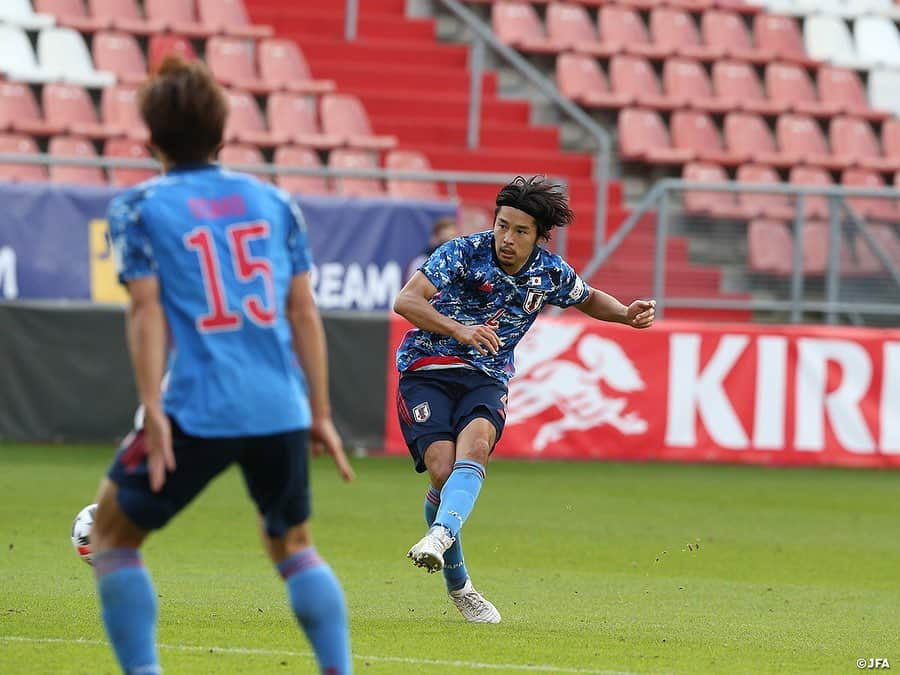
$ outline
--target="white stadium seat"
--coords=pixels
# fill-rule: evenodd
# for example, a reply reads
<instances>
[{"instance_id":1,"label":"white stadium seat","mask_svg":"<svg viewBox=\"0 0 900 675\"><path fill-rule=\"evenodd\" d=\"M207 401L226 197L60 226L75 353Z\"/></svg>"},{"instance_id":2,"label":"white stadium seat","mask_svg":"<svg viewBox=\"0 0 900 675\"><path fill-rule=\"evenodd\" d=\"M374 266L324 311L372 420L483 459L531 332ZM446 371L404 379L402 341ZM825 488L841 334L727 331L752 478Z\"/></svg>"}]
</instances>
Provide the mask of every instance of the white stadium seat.
<instances>
[{"instance_id":1,"label":"white stadium seat","mask_svg":"<svg viewBox=\"0 0 900 675\"><path fill-rule=\"evenodd\" d=\"M114 84L116 80L114 73L106 71L99 71L94 68L90 53L81 34L70 28L48 28L38 34L37 49L39 61L43 67L59 73L64 81L86 87L102 88Z\"/></svg>"},{"instance_id":2,"label":"white stadium seat","mask_svg":"<svg viewBox=\"0 0 900 675\"><path fill-rule=\"evenodd\" d=\"M55 19L52 15L35 13L32 7L30 0L4 0L0 5L0 23L5 23L14 25L29 30L38 30L55 25Z\"/></svg>"},{"instance_id":3,"label":"white stadium seat","mask_svg":"<svg viewBox=\"0 0 900 675\"><path fill-rule=\"evenodd\" d=\"M892 70L873 70L869 72L868 85L868 97L873 108L884 110L900 115L900 71Z\"/></svg>"},{"instance_id":4,"label":"white stadium seat","mask_svg":"<svg viewBox=\"0 0 900 675\"><path fill-rule=\"evenodd\" d=\"M857 57L853 42L853 37L845 21L835 16L813 15L806 19L804 25L804 43L808 53L811 58L827 61L834 64L853 68L864 64Z\"/></svg>"},{"instance_id":5,"label":"white stadium seat","mask_svg":"<svg viewBox=\"0 0 900 675\"><path fill-rule=\"evenodd\" d=\"M59 75L38 65L29 40L24 30L17 26L0 24L0 73L4 74L8 79L33 83L42 83L54 81Z\"/></svg>"},{"instance_id":6,"label":"white stadium seat","mask_svg":"<svg viewBox=\"0 0 900 675\"><path fill-rule=\"evenodd\" d=\"M861 61L871 66L882 65L900 67L900 35L895 24L887 18L878 16L864 16L854 21L854 35L857 55Z\"/></svg>"}]
</instances>

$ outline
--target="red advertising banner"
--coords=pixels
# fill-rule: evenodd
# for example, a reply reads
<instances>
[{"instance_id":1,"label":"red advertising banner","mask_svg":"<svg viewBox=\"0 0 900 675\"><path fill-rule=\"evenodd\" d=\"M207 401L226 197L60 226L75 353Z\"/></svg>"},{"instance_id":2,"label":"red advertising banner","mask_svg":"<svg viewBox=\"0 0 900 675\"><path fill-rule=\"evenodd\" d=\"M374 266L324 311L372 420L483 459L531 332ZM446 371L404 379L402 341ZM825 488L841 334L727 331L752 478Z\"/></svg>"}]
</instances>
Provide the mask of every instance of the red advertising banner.
<instances>
[{"instance_id":1,"label":"red advertising banner","mask_svg":"<svg viewBox=\"0 0 900 675\"><path fill-rule=\"evenodd\" d=\"M517 375L510 383L506 428L495 455L525 458L738 462L779 465L825 465L871 467L900 466L900 331L822 326L782 326L662 322L644 332L570 315L563 317L541 317L516 349ZM385 449L392 453L407 453L396 419L396 370L388 370ZM389 354L390 364L408 323L396 317L392 320Z\"/></svg>"}]
</instances>

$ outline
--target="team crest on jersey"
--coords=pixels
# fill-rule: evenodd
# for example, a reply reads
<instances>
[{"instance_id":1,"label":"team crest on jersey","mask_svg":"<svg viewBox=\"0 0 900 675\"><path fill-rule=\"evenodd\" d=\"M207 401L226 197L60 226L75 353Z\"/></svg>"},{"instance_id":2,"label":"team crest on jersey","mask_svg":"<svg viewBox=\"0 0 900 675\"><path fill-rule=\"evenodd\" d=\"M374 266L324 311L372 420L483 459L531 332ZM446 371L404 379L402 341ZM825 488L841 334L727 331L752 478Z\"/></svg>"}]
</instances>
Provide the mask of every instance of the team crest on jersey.
<instances>
[{"instance_id":1,"label":"team crest on jersey","mask_svg":"<svg viewBox=\"0 0 900 675\"><path fill-rule=\"evenodd\" d=\"M424 423L430 418L431 414L430 406L428 402L423 402L413 408L412 412L415 421L419 423Z\"/></svg>"},{"instance_id":2,"label":"team crest on jersey","mask_svg":"<svg viewBox=\"0 0 900 675\"><path fill-rule=\"evenodd\" d=\"M528 289L523 305L523 308L526 313L531 314L539 310L543 306L546 296L546 291L532 289Z\"/></svg>"}]
</instances>

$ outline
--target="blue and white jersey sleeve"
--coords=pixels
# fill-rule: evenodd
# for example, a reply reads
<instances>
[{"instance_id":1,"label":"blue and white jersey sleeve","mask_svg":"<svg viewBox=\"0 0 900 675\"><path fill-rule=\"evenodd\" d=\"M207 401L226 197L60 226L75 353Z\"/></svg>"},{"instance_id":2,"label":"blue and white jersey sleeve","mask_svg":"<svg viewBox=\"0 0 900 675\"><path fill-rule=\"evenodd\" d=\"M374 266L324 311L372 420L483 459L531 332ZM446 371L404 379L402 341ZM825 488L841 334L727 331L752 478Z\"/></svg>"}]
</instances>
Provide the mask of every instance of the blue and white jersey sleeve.
<instances>
[{"instance_id":1,"label":"blue and white jersey sleeve","mask_svg":"<svg viewBox=\"0 0 900 675\"><path fill-rule=\"evenodd\" d=\"M560 258L559 261L560 280L555 291L548 299L549 304L563 308L579 304L587 300L591 293L591 289L581 278L570 265Z\"/></svg>"},{"instance_id":2,"label":"blue and white jersey sleeve","mask_svg":"<svg viewBox=\"0 0 900 675\"><path fill-rule=\"evenodd\" d=\"M108 209L108 224L113 255L119 282L125 284L133 279L157 275L157 267L152 244L140 211L141 195L133 192L128 192L113 199Z\"/></svg>"},{"instance_id":3,"label":"blue and white jersey sleeve","mask_svg":"<svg viewBox=\"0 0 900 675\"><path fill-rule=\"evenodd\" d=\"M465 238L457 238L443 244L432 253L419 269L439 291L447 287L464 274L467 268L468 252Z\"/></svg>"},{"instance_id":4,"label":"blue and white jersey sleeve","mask_svg":"<svg viewBox=\"0 0 900 675\"><path fill-rule=\"evenodd\" d=\"M293 276L309 271L312 266L312 257L308 242L306 222L301 210L294 200L284 193L283 198L286 202L289 220L288 227L288 248L290 256Z\"/></svg>"}]
</instances>

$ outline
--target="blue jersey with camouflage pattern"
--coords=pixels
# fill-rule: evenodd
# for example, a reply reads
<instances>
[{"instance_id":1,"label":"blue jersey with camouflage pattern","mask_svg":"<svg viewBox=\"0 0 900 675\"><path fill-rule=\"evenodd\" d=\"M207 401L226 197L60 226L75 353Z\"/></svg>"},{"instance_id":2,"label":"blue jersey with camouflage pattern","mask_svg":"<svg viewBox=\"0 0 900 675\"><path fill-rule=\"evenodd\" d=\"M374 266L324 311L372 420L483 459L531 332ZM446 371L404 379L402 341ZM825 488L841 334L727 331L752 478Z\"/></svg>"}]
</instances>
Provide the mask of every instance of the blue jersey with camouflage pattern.
<instances>
[{"instance_id":1,"label":"blue jersey with camouflage pattern","mask_svg":"<svg viewBox=\"0 0 900 675\"><path fill-rule=\"evenodd\" d=\"M507 382L515 373L514 348L532 325L544 304L566 307L584 302L590 296L590 288L561 257L540 247L535 248L530 258L516 274L510 275L503 270L495 254L493 231L486 231L449 241L436 250L419 269L439 291L430 302L438 312L466 325L488 324L494 327L503 343L498 354L480 355L474 347L461 344L452 338L420 329L411 330L405 336L398 350L396 362L400 372L422 368L468 364L503 382Z\"/></svg>"}]
</instances>

